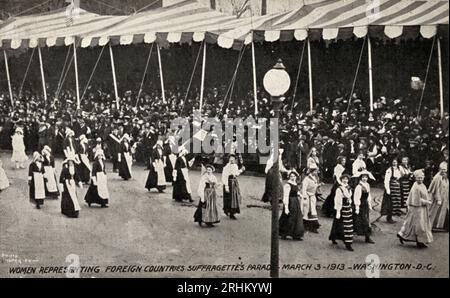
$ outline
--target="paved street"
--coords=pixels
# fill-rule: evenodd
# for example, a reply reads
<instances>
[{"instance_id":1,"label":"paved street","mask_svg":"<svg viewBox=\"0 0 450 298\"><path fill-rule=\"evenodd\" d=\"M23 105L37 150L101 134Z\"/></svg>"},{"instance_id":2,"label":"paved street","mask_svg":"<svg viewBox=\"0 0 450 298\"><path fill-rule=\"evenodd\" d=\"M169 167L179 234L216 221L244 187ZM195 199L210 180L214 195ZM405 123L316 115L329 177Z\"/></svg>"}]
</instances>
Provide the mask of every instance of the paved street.
<instances>
[{"instance_id":1,"label":"paved street","mask_svg":"<svg viewBox=\"0 0 450 298\"><path fill-rule=\"evenodd\" d=\"M79 255L81 266L100 266L100 273L82 273L80 277L269 277L268 267L270 256L270 210L260 201L264 188L264 178L245 176L239 178L243 199L241 211L236 222L222 216L220 224L213 228L201 228L192 221L198 197L194 205L175 203L171 198L171 186L162 194L148 191L144 188L147 172L142 166L135 166L132 181L122 181L117 174L111 173L111 164L107 164L109 188L111 196L109 209L88 208L83 199L88 187L78 191L81 209L79 219L69 219L60 213L60 200L47 200L41 210L35 209L28 200L27 169L17 170L12 169L9 153L1 152L3 165L12 184L10 188L0 193L0 277L52 277L64 277L64 274L10 274L10 268L32 266L67 266L66 257L70 254ZM302 242L280 241L280 265L290 264L289 268L285 267L280 272L280 277L365 277L365 270L353 270L353 264L363 264L367 255L377 254L382 264L391 264L389 269L380 271L381 277L449 277L449 252L448 233L434 234L435 240L428 249L420 250L413 246L401 246L395 236L401 226L401 219L394 225L387 225L383 218L376 224L374 237L375 245L365 244L361 236L355 241L353 253L344 250L343 244L334 247L328 239L332 219L321 218L320 234L306 234ZM212 270L202 267L192 267L195 271L187 270L189 265L243 265L244 271L202 271L197 269ZM106 266L123 266L142 265L142 271L133 273L105 272ZM144 272L144 268L158 265L185 266L182 272L171 271L157 272ZM191 175L192 189L196 190L199 173L192 171ZM381 200L381 190L375 189L375 201ZM218 204L222 207L222 194L220 190ZM56 167L59 175L61 167L60 159ZM371 216L373 221L379 215L375 211ZM430 266L421 270L419 264ZM326 196L330 186L326 186L324 192ZM312 264L310 268L297 264ZM345 264L343 270L336 264Z\"/></svg>"}]
</instances>

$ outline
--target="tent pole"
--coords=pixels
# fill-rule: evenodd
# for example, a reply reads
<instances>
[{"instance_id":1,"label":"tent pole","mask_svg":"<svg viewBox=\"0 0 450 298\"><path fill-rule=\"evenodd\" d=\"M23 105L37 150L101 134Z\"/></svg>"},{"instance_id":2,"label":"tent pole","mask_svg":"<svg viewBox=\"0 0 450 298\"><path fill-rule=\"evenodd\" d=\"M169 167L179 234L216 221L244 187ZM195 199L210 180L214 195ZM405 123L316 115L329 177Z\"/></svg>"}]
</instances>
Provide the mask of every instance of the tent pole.
<instances>
[{"instance_id":1,"label":"tent pole","mask_svg":"<svg viewBox=\"0 0 450 298\"><path fill-rule=\"evenodd\" d=\"M77 105L77 109L80 109L80 101L79 86L78 69L77 59L76 48L76 38L74 38L73 48L74 48L73 56L74 58L74 63L76 87Z\"/></svg>"},{"instance_id":2,"label":"tent pole","mask_svg":"<svg viewBox=\"0 0 450 298\"><path fill-rule=\"evenodd\" d=\"M442 64L441 49L441 45L439 37L437 39L438 59L439 78L439 82L440 102L440 114L442 120L444 117L444 102L443 83Z\"/></svg>"},{"instance_id":3,"label":"tent pole","mask_svg":"<svg viewBox=\"0 0 450 298\"><path fill-rule=\"evenodd\" d=\"M115 68L113 52L111 43L110 41L109 46L110 55L112 72L113 79L114 89L116 101L116 106L118 110L119 108L119 99L118 92L116 75Z\"/></svg>"},{"instance_id":4,"label":"tent pole","mask_svg":"<svg viewBox=\"0 0 450 298\"><path fill-rule=\"evenodd\" d=\"M312 113L313 109L313 91L312 74L311 55L310 41L308 37L307 41L308 57L308 67L309 85L310 104L310 110Z\"/></svg>"},{"instance_id":5,"label":"tent pole","mask_svg":"<svg viewBox=\"0 0 450 298\"><path fill-rule=\"evenodd\" d=\"M254 41L252 41L252 60L253 78L253 89L254 97L255 113L255 117L257 117L258 113L258 107L257 88L257 82L256 69L256 65L255 50Z\"/></svg>"},{"instance_id":6,"label":"tent pole","mask_svg":"<svg viewBox=\"0 0 450 298\"><path fill-rule=\"evenodd\" d=\"M41 52L41 48L39 46L38 48L38 52L40 65L40 69L42 82L44 98L44 101L46 104L47 100L47 96L46 85L44 72L42 56Z\"/></svg>"},{"instance_id":7,"label":"tent pole","mask_svg":"<svg viewBox=\"0 0 450 298\"><path fill-rule=\"evenodd\" d=\"M202 69L201 80L200 100L200 114L202 111L204 95L204 86L205 76L206 58L206 42L204 42L203 53Z\"/></svg>"},{"instance_id":8,"label":"tent pole","mask_svg":"<svg viewBox=\"0 0 450 298\"><path fill-rule=\"evenodd\" d=\"M160 51L160 48L158 44L157 47L157 52L159 67L160 76L161 88L163 103L166 103L165 93L164 82L162 67Z\"/></svg>"},{"instance_id":9,"label":"tent pole","mask_svg":"<svg viewBox=\"0 0 450 298\"><path fill-rule=\"evenodd\" d=\"M6 50L3 51L4 53L5 66L6 72L8 85L9 93L10 97L11 105L14 106L14 102L12 90L10 79L10 77L8 61Z\"/></svg>"},{"instance_id":10,"label":"tent pole","mask_svg":"<svg viewBox=\"0 0 450 298\"><path fill-rule=\"evenodd\" d=\"M370 111L372 112L374 108L374 104L373 87L372 65L372 53L370 37L367 38L368 44L368 61L369 79L369 85Z\"/></svg>"}]
</instances>

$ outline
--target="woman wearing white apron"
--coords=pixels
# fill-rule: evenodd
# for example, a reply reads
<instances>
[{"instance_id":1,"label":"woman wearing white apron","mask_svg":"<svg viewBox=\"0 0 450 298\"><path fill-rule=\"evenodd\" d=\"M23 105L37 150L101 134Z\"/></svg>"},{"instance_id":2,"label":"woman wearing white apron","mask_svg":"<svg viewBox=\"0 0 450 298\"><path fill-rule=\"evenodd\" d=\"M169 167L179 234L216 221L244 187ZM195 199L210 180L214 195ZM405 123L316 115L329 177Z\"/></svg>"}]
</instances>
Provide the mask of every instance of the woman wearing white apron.
<instances>
[{"instance_id":1,"label":"woman wearing white apron","mask_svg":"<svg viewBox=\"0 0 450 298\"><path fill-rule=\"evenodd\" d=\"M181 148L179 153L179 157L177 159L175 163L174 173L173 175L174 179L173 186L173 199L178 202L182 202L183 200L187 200L192 203L193 201L191 194L192 193L191 188L188 167L192 166L194 162L194 158L188 161L186 157L188 152L185 148Z\"/></svg>"},{"instance_id":2,"label":"woman wearing white apron","mask_svg":"<svg viewBox=\"0 0 450 298\"><path fill-rule=\"evenodd\" d=\"M88 156L88 140L85 135L81 135L80 138L80 143L77 151L80 162L76 167L77 173L80 180L82 182L86 184L89 183L90 179L90 175L91 169L90 162Z\"/></svg>"},{"instance_id":3,"label":"woman wearing white apron","mask_svg":"<svg viewBox=\"0 0 450 298\"><path fill-rule=\"evenodd\" d=\"M69 217L73 218L77 218L80 210L80 206L78 200L76 191L77 183L77 174L75 168L75 164L80 162L79 161L74 154L68 154L66 160L63 162L63 166L60 177L60 187L62 191L61 202L61 213ZM82 184L83 183L79 182L79 187L82 188Z\"/></svg>"},{"instance_id":4,"label":"woman wearing white apron","mask_svg":"<svg viewBox=\"0 0 450 298\"><path fill-rule=\"evenodd\" d=\"M107 178L106 174L104 161L105 157L104 153L102 149L98 149L95 153L94 159L95 159L92 170L92 175L91 184L86 194L85 199L89 207L93 204L99 204L103 208L107 208L109 201L109 194L107 186Z\"/></svg>"},{"instance_id":5,"label":"woman wearing white apron","mask_svg":"<svg viewBox=\"0 0 450 298\"><path fill-rule=\"evenodd\" d=\"M156 188L161 194L165 188L167 183L166 181L164 167L165 169L163 149L163 142L159 139L153 149L152 156L150 162L150 171L148 175L145 187L150 191L152 188Z\"/></svg>"},{"instance_id":6,"label":"woman wearing white apron","mask_svg":"<svg viewBox=\"0 0 450 298\"><path fill-rule=\"evenodd\" d=\"M12 145L13 151L11 161L15 163L15 168L17 169L21 168L23 169L25 168L24 164L28 159L28 158L25 152L25 147L23 137L24 139L23 132L23 128L19 127L15 129L15 133L14 134L11 138L12 138Z\"/></svg>"},{"instance_id":7,"label":"woman wearing white apron","mask_svg":"<svg viewBox=\"0 0 450 298\"><path fill-rule=\"evenodd\" d=\"M45 145L42 151L44 171L44 178L46 179L45 186L46 197L58 198L59 194L58 186L55 169L55 163L54 158L51 154L51 149L49 146Z\"/></svg>"},{"instance_id":8,"label":"woman wearing white apron","mask_svg":"<svg viewBox=\"0 0 450 298\"><path fill-rule=\"evenodd\" d=\"M39 152L33 152L33 158L32 162L29 167L28 179L29 189L29 193L30 201L35 204L37 209L40 209L40 206L44 204L44 200L46 196L45 193L45 184L44 173L43 158Z\"/></svg>"},{"instance_id":9,"label":"woman wearing white apron","mask_svg":"<svg viewBox=\"0 0 450 298\"><path fill-rule=\"evenodd\" d=\"M132 159L130 141L131 139L128 134L124 134L120 147L120 151L118 155L119 169L119 176L123 178L125 180L129 180L132 176L132 170L131 172L132 164Z\"/></svg>"}]
</instances>

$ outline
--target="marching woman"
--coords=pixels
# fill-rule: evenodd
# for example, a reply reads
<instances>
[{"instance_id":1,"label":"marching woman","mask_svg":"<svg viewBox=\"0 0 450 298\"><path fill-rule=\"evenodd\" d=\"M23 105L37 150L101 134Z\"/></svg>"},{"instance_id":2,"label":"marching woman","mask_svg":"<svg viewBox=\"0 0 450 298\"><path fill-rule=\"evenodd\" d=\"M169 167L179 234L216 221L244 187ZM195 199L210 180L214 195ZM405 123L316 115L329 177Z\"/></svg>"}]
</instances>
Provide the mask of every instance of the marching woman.
<instances>
[{"instance_id":1,"label":"marching woman","mask_svg":"<svg viewBox=\"0 0 450 298\"><path fill-rule=\"evenodd\" d=\"M424 174L422 170L417 170L414 172L415 182L410 191L407 202L408 208L408 212L406 218L400 231L397 235L402 245L405 242L416 242L417 248L427 248L426 244L433 241L432 229L428 209L432 202L431 201L426 186L423 184Z\"/></svg>"},{"instance_id":2,"label":"marching woman","mask_svg":"<svg viewBox=\"0 0 450 298\"><path fill-rule=\"evenodd\" d=\"M401 201L401 208L406 208L406 202L408 198L410 190L413 180L412 170L409 164L409 158L405 156L401 158L401 163L399 166L400 171L401 175L400 179Z\"/></svg>"},{"instance_id":3,"label":"marching woman","mask_svg":"<svg viewBox=\"0 0 450 298\"><path fill-rule=\"evenodd\" d=\"M54 158L51 153L51 148L46 144L41 151L43 158L44 176L46 180L45 189L46 197L58 198L59 194L58 185L55 169L55 162Z\"/></svg>"},{"instance_id":4,"label":"marching woman","mask_svg":"<svg viewBox=\"0 0 450 298\"><path fill-rule=\"evenodd\" d=\"M401 204L401 200L400 181L401 173L399 168L397 159L393 159L390 167L386 171L384 181L384 187L385 189L382 202L381 209L381 216L386 216L387 222L391 224L396 222L391 218L394 216L401 216L401 212L400 208Z\"/></svg>"},{"instance_id":5,"label":"marching woman","mask_svg":"<svg viewBox=\"0 0 450 298\"><path fill-rule=\"evenodd\" d=\"M78 180L79 188L82 188L82 182L78 179L76 169L76 164L80 162L77 156L74 151L66 151L66 158L63 163L62 169L59 182L60 184L60 189L62 190L61 201L61 213L71 218L77 218L79 215L80 207L77 196L76 189Z\"/></svg>"},{"instance_id":6,"label":"marching woman","mask_svg":"<svg viewBox=\"0 0 450 298\"><path fill-rule=\"evenodd\" d=\"M28 159L28 158L25 152L25 146L24 142L23 129L20 127L16 127L14 135L10 138L12 138L12 147L13 151L11 161L15 164L15 168L18 169L20 168L23 169L25 168L24 164Z\"/></svg>"},{"instance_id":7,"label":"marching woman","mask_svg":"<svg viewBox=\"0 0 450 298\"><path fill-rule=\"evenodd\" d=\"M43 158L39 152L34 152L32 162L29 166L28 180L29 188L29 193L30 201L35 204L37 209L40 209L40 206L44 204L44 200L46 196L45 193L45 183L43 162Z\"/></svg>"},{"instance_id":8,"label":"marching woman","mask_svg":"<svg viewBox=\"0 0 450 298\"><path fill-rule=\"evenodd\" d=\"M352 247L354 230L353 229L352 195L352 191L349 185L350 176L345 174L341 176L341 185L337 188L335 196L335 215L332 226L329 238L333 244L337 244L336 240L342 240L344 243L347 250L353 251Z\"/></svg>"},{"instance_id":9,"label":"marching woman","mask_svg":"<svg viewBox=\"0 0 450 298\"><path fill-rule=\"evenodd\" d=\"M75 135L74 131L67 127L65 129L65 136L66 136L64 140L63 149L65 156L66 157L71 154L75 151L75 146L74 135Z\"/></svg>"},{"instance_id":10,"label":"marching woman","mask_svg":"<svg viewBox=\"0 0 450 298\"><path fill-rule=\"evenodd\" d=\"M311 166L308 170L308 175L303 179L302 184L301 190L302 204L302 209L303 219L305 230L315 233L318 233L318 229L320 226L318 219L316 206L317 198L317 190L319 186L318 177L318 169L315 165L311 165Z\"/></svg>"},{"instance_id":11,"label":"marching woman","mask_svg":"<svg viewBox=\"0 0 450 298\"><path fill-rule=\"evenodd\" d=\"M319 178L320 173L320 169L321 165L320 160L318 155L318 151L316 147L312 147L307 157L307 166L306 168L307 170L313 168L317 169L317 174Z\"/></svg>"},{"instance_id":12,"label":"marching woman","mask_svg":"<svg viewBox=\"0 0 450 298\"><path fill-rule=\"evenodd\" d=\"M337 164L334 169L333 180L334 178L334 184L330 192L323 205L322 206L322 211L326 217L332 218L334 214L334 200L336 189L342 184L340 178L344 173L346 169L345 167L346 163L346 157L340 155L337 159Z\"/></svg>"},{"instance_id":13,"label":"marching woman","mask_svg":"<svg viewBox=\"0 0 450 298\"><path fill-rule=\"evenodd\" d=\"M239 169L236 159L236 155L230 155L228 162L223 169L222 173L223 193L223 210L226 215L230 217L230 219L236 220L235 214L240 214L240 204L242 200L240 189L237 177L245 171L245 167L243 166Z\"/></svg>"},{"instance_id":14,"label":"marching woman","mask_svg":"<svg viewBox=\"0 0 450 298\"><path fill-rule=\"evenodd\" d=\"M93 204L97 204L104 208L108 208L109 198L109 193L107 185L107 179L105 165L104 163L105 157L104 151L101 148L95 151L93 167L91 174L91 183L85 196L85 200L89 207Z\"/></svg>"},{"instance_id":15,"label":"marching woman","mask_svg":"<svg viewBox=\"0 0 450 298\"><path fill-rule=\"evenodd\" d=\"M164 163L164 167L165 179L167 183L173 183L173 172L175 165L176 160L177 158L175 154L174 155L172 151L169 143L165 143L163 147L164 151L164 157L163 155Z\"/></svg>"},{"instance_id":16,"label":"marching woman","mask_svg":"<svg viewBox=\"0 0 450 298\"><path fill-rule=\"evenodd\" d=\"M360 150L358 153L356 160L352 163L352 177L349 182L352 187L354 187L357 185L358 181L358 179L354 177L358 177L358 173L366 170L367 168L366 164L364 160L365 156L364 151Z\"/></svg>"},{"instance_id":17,"label":"marching woman","mask_svg":"<svg viewBox=\"0 0 450 298\"><path fill-rule=\"evenodd\" d=\"M204 223L209 227L213 227L215 224L220 222L217 207L217 195L216 188L218 183L216 178L213 173L215 170L212 165L206 165L206 172L201 176L198 188L198 194L200 198L200 202L194 215L194 221L198 223L201 227L202 223Z\"/></svg>"},{"instance_id":18,"label":"marching woman","mask_svg":"<svg viewBox=\"0 0 450 298\"><path fill-rule=\"evenodd\" d=\"M365 242L373 244L375 242L370 238L372 231L370 225L370 219L369 214L372 209L371 203L372 197L371 198L370 184L368 183L369 179L375 180L374 176L370 172L366 171L361 171L363 172L359 172L359 182L354 191L353 198L354 208L353 217L354 229L355 235L365 236Z\"/></svg>"},{"instance_id":19,"label":"marching woman","mask_svg":"<svg viewBox=\"0 0 450 298\"><path fill-rule=\"evenodd\" d=\"M282 155L285 149L279 148L278 162L279 170L276 174L276 163L274 163L274 157L273 153L268 160L265 169L266 176L265 183L265 190L262 198L262 202L271 202L273 196L277 196L280 201L282 200L282 193L283 189L282 182L282 173L287 173L288 171L283 164L282 159ZM278 184L278 194L273 193L277 182Z\"/></svg>"},{"instance_id":20,"label":"marching woman","mask_svg":"<svg viewBox=\"0 0 450 298\"><path fill-rule=\"evenodd\" d=\"M0 193L3 189L4 190L9 187L9 179L8 179L6 174L3 168L2 161L0 158Z\"/></svg>"},{"instance_id":21,"label":"marching woman","mask_svg":"<svg viewBox=\"0 0 450 298\"><path fill-rule=\"evenodd\" d=\"M447 162L442 162L439 167L439 173L435 175L428 189L431 197L432 203L430 210L430 218L433 230L434 231L449 231L449 188L447 172L448 165Z\"/></svg>"},{"instance_id":22,"label":"marching woman","mask_svg":"<svg viewBox=\"0 0 450 298\"><path fill-rule=\"evenodd\" d=\"M91 167L90 162L88 156L89 151L88 146L88 140L85 135L82 135L78 138L80 139L80 143L77 149L78 157L80 161L80 163L76 165L77 173L78 177L80 181L86 184L89 183L91 174Z\"/></svg>"},{"instance_id":23,"label":"marching woman","mask_svg":"<svg viewBox=\"0 0 450 298\"><path fill-rule=\"evenodd\" d=\"M289 178L288 182L285 185L283 191L283 211L280 217L279 222L279 233L282 239L286 240L288 235L294 240L301 241L304 234L304 228L303 219L299 197L299 190L297 182L299 175L296 171L291 171L288 176Z\"/></svg>"},{"instance_id":24,"label":"marching woman","mask_svg":"<svg viewBox=\"0 0 450 298\"><path fill-rule=\"evenodd\" d=\"M189 172L188 167L191 167L195 161L194 158L188 161L187 158L188 151L182 146L179 151L179 155L177 159L176 159L173 176L174 177L173 188L173 199L178 202L182 202L184 200L188 200L189 202L193 202L191 195L192 191L191 190L191 184L189 176Z\"/></svg>"},{"instance_id":25,"label":"marching woman","mask_svg":"<svg viewBox=\"0 0 450 298\"><path fill-rule=\"evenodd\" d=\"M122 136L122 140L120 146L120 150L118 154L119 172L119 176L123 178L125 180L129 180L132 176L132 159L130 142L131 140L128 134L126 133Z\"/></svg>"},{"instance_id":26,"label":"marching woman","mask_svg":"<svg viewBox=\"0 0 450 298\"><path fill-rule=\"evenodd\" d=\"M161 194L166 187L165 170L164 164L163 143L161 140L158 140L154 147L151 155L150 164L150 171L147 178L145 187L150 191L152 188L156 188Z\"/></svg>"}]
</instances>

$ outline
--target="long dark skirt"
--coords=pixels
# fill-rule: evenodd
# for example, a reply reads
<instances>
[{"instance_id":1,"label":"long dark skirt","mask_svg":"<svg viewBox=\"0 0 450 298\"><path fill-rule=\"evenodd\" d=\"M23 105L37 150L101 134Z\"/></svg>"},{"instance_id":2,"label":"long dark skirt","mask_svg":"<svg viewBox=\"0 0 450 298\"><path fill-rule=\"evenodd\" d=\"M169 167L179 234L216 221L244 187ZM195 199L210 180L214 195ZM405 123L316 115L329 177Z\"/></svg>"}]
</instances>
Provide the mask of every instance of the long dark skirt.
<instances>
[{"instance_id":1,"label":"long dark skirt","mask_svg":"<svg viewBox=\"0 0 450 298\"><path fill-rule=\"evenodd\" d=\"M123 156L122 157L120 163L118 164L119 172L119 176L121 177L125 180L127 180L131 178L131 174L127 164L127 162Z\"/></svg>"},{"instance_id":2,"label":"long dark skirt","mask_svg":"<svg viewBox=\"0 0 450 298\"><path fill-rule=\"evenodd\" d=\"M390 216L399 216L402 214L400 209L401 205L401 201L400 184L399 182L395 180L391 180L390 185L391 194L389 196L385 191L384 193L380 212L383 217L385 215Z\"/></svg>"},{"instance_id":3,"label":"long dark skirt","mask_svg":"<svg viewBox=\"0 0 450 298\"><path fill-rule=\"evenodd\" d=\"M149 191L153 188L155 188L161 191L162 190L163 190L167 187L164 185L158 185L158 173L155 171L153 166L152 166L147 177L145 188L149 190Z\"/></svg>"},{"instance_id":4,"label":"long dark skirt","mask_svg":"<svg viewBox=\"0 0 450 298\"><path fill-rule=\"evenodd\" d=\"M278 184L278 188L277 195L279 201L281 201L283 196L283 191L282 180L281 175L276 175L274 167L272 167L268 172L266 176L265 183L265 190L263 196L261 200L263 202L272 202L272 197L277 194L275 194L275 180Z\"/></svg>"},{"instance_id":5,"label":"long dark skirt","mask_svg":"<svg viewBox=\"0 0 450 298\"><path fill-rule=\"evenodd\" d=\"M354 232L353 225L352 206L347 200L343 204L341 211L341 217L338 219L334 218L329 238L329 240L342 240L346 244L351 244L353 241L353 236Z\"/></svg>"},{"instance_id":6,"label":"long dark skirt","mask_svg":"<svg viewBox=\"0 0 450 298\"><path fill-rule=\"evenodd\" d=\"M62 193L61 206L61 213L69 217L73 218L77 218L79 214L79 211L76 211L72 200L69 193L65 192Z\"/></svg>"},{"instance_id":7,"label":"long dark skirt","mask_svg":"<svg viewBox=\"0 0 450 298\"><path fill-rule=\"evenodd\" d=\"M334 199L336 191L339 186L337 183L334 183L334 184L330 192L322 206L321 210L324 216L331 218L333 217L334 213Z\"/></svg>"},{"instance_id":8,"label":"long dark skirt","mask_svg":"<svg viewBox=\"0 0 450 298\"><path fill-rule=\"evenodd\" d=\"M372 232L370 225L369 211L369 205L367 199L368 194L366 192L361 198L361 204L359 208L359 214L353 213L354 225L354 231L356 235L363 236L370 236Z\"/></svg>"},{"instance_id":9,"label":"long dark skirt","mask_svg":"<svg viewBox=\"0 0 450 298\"><path fill-rule=\"evenodd\" d=\"M170 162L171 161L167 161L167 163L166 167L164 167L165 178L166 182L171 183L173 182L173 168Z\"/></svg>"},{"instance_id":10,"label":"long dark skirt","mask_svg":"<svg viewBox=\"0 0 450 298\"><path fill-rule=\"evenodd\" d=\"M224 185L223 192L223 210L225 214L229 214L231 215L240 213L240 207L241 197L240 190L238 182L236 178L229 178L228 182L229 186L229 190L228 194L225 190L225 186Z\"/></svg>"},{"instance_id":11,"label":"long dark skirt","mask_svg":"<svg viewBox=\"0 0 450 298\"><path fill-rule=\"evenodd\" d=\"M406 204L409 194L411 187L411 180L407 177L405 177L400 179L401 200L400 204L400 208L406 208L407 206L407 204Z\"/></svg>"},{"instance_id":12,"label":"long dark skirt","mask_svg":"<svg viewBox=\"0 0 450 298\"><path fill-rule=\"evenodd\" d=\"M294 239L298 239L303 237L305 230L303 223L303 217L300 206L300 203L297 197L289 197L289 214L287 215L283 212L279 220L279 233L281 237L291 236Z\"/></svg>"},{"instance_id":13,"label":"long dark skirt","mask_svg":"<svg viewBox=\"0 0 450 298\"><path fill-rule=\"evenodd\" d=\"M88 189L84 199L89 206L92 204L98 204L102 206L108 204L109 199L104 199L99 196L98 193L98 189L96 185L91 184Z\"/></svg>"},{"instance_id":14,"label":"long dark skirt","mask_svg":"<svg viewBox=\"0 0 450 298\"><path fill-rule=\"evenodd\" d=\"M191 200L191 194L189 193L188 192L186 185L186 181L178 176L175 182L173 182L173 194L172 196L174 200L178 202L182 202L184 200Z\"/></svg>"}]
</instances>

